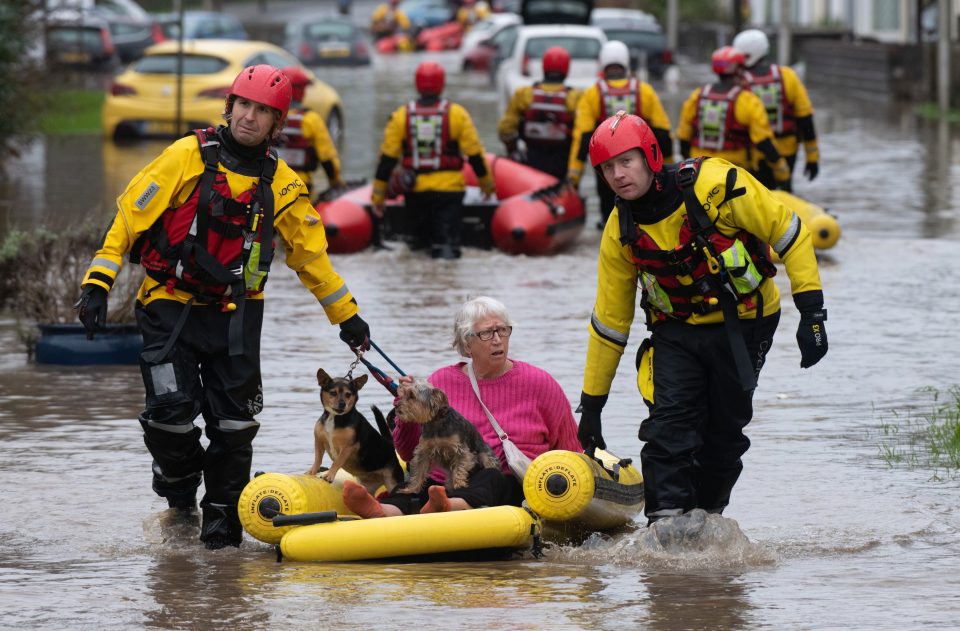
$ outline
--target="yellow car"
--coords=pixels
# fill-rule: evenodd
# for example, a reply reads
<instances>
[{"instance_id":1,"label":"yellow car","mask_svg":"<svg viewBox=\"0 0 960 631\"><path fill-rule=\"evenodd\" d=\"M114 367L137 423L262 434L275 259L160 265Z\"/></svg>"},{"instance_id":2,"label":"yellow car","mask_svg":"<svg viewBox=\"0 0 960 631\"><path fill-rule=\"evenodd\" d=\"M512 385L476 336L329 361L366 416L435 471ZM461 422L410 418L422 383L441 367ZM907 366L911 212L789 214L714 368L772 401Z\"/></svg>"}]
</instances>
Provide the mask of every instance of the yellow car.
<instances>
[{"instance_id":1,"label":"yellow car","mask_svg":"<svg viewBox=\"0 0 960 631\"><path fill-rule=\"evenodd\" d=\"M338 148L342 142L344 108L340 98L334 89L320 80L288 52L270 43L258 41L199 39L185 40L182 61L182 101L179 129L176 125L176 107L178 52L178 41L169 41L149 47L141 59L133 63L116 78L102 108L102 126L104 135L110 138L128 136L179 136L191 130L225 123L222 115L226 93L241 70L249 65L268 64L276 67L295 66L303 68L313 81L306 91L305 104L323 117Z\"/></svg>"}]
</instances>

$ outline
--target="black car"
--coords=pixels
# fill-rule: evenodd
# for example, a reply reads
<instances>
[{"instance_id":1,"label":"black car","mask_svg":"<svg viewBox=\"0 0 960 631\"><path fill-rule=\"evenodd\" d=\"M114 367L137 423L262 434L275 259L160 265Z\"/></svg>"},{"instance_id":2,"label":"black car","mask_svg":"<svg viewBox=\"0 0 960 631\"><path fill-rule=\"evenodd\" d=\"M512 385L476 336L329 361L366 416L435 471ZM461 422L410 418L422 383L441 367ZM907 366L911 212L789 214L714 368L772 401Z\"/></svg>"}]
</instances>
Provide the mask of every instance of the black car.
<instances>
[{"instance_id":1,"label":"black car","mask_svg":"<svg viewBox=\"0 0 960 631\"><path fill-rule=\"evenodd\" d=\"M370 63L370 44L365 31L359 28L346 18L334 17L327 17L301 23L289 23L286 30L285 48L298 57L300 61L309 66L326 65L365 65Z\"/></svg>"},{"instance_id":2,"label":"black car","mask_svg":"<svg viewBox=\"0 0 960 631\"><path fill-rule=\"evenodd\" d=\"M107 22L116 51L121 61L126 63L140 58L147 47L166 39L158 22L138 4L132 0L94 0L93 6L84 11L103 19Z\"/></svg>"},{"instance_id":3,"label":"black car","mask_svg":"<svg viewBox=\"0 0 960 631\"><path fill-rule=\"evenodd\" d=\"M99 17L76 11L64 10L50 13L45 22L45 54L48 67L68 67L102 71L111 71L117 68L120 62L107 22Z\"/></svg>"},{"instance_id":4,"label":"black car","mask_svg":"<svg viewBox=\"0 0 960 631\"><path fill-rule=\"evenodd\" d=\"M652 78L662 78L667 67L673 63L673 55L668 45L667 38L661 26L651 14L635 10L608 8L598 8L593 10L591 17L591 24L600 27L607 36L608 40L620 40L628 47L631 57L631 70L636 71L644 66Z\"/></svg>"}]
</instances>

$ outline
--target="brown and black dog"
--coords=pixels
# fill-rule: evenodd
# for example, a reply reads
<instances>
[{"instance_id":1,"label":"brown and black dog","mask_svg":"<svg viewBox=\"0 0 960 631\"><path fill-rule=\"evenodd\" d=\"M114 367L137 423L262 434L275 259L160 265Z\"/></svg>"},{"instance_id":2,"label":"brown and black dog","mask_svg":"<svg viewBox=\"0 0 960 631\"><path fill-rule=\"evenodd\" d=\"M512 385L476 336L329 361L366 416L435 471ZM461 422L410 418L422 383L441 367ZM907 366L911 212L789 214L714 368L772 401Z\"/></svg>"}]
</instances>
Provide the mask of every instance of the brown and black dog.
<instances>
[{"instance_id":1,"label":"brown and black dog","mask_svg":"<svg viewBox=\"0 0 960 631\"><path fill-rule=\"evenodd\" d=\"M358 392L367 381L367 374L351 380L342 377L332 378L322 368L317 371L317 379L321 389L321 399L324 411L314 427L315 447L315 461L306 474L315 476L320 469L324 454L329 453L332 460L331 466L321 477L329 482L333 482L338 471L342 468L351 474L373 495L382 484L389 492L403 482L403 471L396 454L390 431L378 409L373 406L381 431L376 431L356 408Z\"/></svg>"},{"instance_id":2,"label":"brown and black dog","mask_svg":"<svg viewBox=\"0 0 960 631\"><path fill-rule=\"evenodd\" d=\"M398 394L400 399L395 408L397 416L407 422L415 422L421 425L421 436L408 467L410 476L407 485L400 491L406 493L419 492L426 481L433 466L441 466L449 473L445 486L449 490L467 486L468 476L479 463L484 468L500 469L500 464L492 449L483 439L476 427L450 406L444 392L422 379L401 385Z\"/></svg>"}]
</instances>

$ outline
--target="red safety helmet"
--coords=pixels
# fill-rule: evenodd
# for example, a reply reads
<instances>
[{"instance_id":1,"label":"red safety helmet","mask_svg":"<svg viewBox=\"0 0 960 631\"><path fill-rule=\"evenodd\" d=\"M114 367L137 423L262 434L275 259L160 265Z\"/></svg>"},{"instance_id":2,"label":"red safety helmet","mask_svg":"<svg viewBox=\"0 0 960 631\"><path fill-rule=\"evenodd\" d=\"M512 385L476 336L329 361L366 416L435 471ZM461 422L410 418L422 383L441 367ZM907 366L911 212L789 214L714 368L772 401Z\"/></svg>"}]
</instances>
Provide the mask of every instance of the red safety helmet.
<instances>
[{"instance_id":1,"label":"red safety helmet","mask_svg":"<svg viewBox=\"0 0 960 631\"><path fill-rule=\"evenodd\" d=\"M282 120L286 117L292 97L292 88L290 79L280 70L267 64L262 64L254 66L250 66L241 71L234 81L228 95L228 112L232 107L231 97L242 97L268 106L280 111Z\"/></svg>"},{"instance_id":2,"label":"red safety helmet","mask_svg":"<svg viewBox=\"0 0 960 631\"><path fill-rule=\"evenodd\" d=\"M730 75L734 74L745 65L745 54L731 46L725 46L716 50L712 56L712 68L715 73L719 75Z\"/></svg>"},{"instance_id":3,"label":"red safety helmet","mask_svg":"<svg viewBox=\"0 0 960 631\"><path fill-rule=\"evenodd\" d=\"M301 68L297 66L287 66L281 70L290 80L292 88L292 97L294 101L302 102L304 97L305 91L307 86L313 83L309 75Z\"/></svg>"},{"instance_id":4,"label":"red safety helmet","mask_svg":"<svg viewBox=\"0 0 960 631\"><path fill-rule=\"evenodd\" d=\"M431 61L425 61L418 65L415 74L415 85L418 92L423 95L431 95L435 96L441 94L444 88L445 80L445 73L442 67L438 63Z\"/></svg>"},{"instance_id":5,"label":"red safety helmet","mask_svg":"<svg viewBox=\"0 0 960 631\"><path fill-rule=\"evenodd\" d=\"M589 153L592 166L596 168L609 159L635 148L639 148L645 156L647 166L654 172L661 172L663 163L663 157L656 138L649 125L641 117L621 111L603 121L592 134L589 145Z\"/></svg>"},{"instance_id":6,"label":"red safety helmet","mask_svg":"<svg viewBox=\"0 0 960 631\"><path fill-rule=\"evenodd\" d=\"M571 60L570 54L563 47L555 46L547 49L543 54L542 63L544 75L548 73L556 73L565 76L568 74Z\"/></svg>"}]
</instances>

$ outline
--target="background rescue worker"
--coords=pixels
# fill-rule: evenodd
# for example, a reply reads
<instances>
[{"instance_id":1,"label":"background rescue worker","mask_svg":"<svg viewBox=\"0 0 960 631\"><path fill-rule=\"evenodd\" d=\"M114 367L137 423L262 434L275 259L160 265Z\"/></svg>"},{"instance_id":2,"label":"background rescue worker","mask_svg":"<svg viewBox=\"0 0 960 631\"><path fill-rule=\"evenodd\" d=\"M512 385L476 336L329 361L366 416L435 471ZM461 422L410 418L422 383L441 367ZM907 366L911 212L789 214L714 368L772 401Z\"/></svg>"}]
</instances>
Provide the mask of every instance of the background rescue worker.
<instances>
[{"instance_id":1,"label":"background rescue worker","mask_svg":"<svg viewBox=\"0 0 960 631\"><path fill-rule=\"evenodd\" d=\"M82 282L78 315L90 338L106 323L107 296L126 256L143 266L146 274L137 296L136 317L144 344L140 362L147 404L139 419L153 463L153 488L181 518L194 519L197 489L203 480L201 539L209 550L241 545L242 531L237 511L238 497L250 478L252 443L260 424L254 419L263 407L263 397L259 358L264 286L273 254L273 238L278 235L286 251L285 262L319 301L331 323L340 324L341 338L353 347L367 347L370 333L344 280L331 268L323 224L298 176L270 148L271 140L280 132L291 100L290 82L280 70L268 65L247 66L236 78L226 99L224 116L229 126L198 131L175 142L134 177L118 199L117 213ZM204 450L194 419L202 414L209 444Z\"/></svg>"},{"instance_id":2,"label":"background rescue worker","mask_svg":"<svg viewBox=\"0 0 960 631\"><path fill-rule=\"evenodd\" d=\"M739 75L744 63L744 55L729 45L715 51L712 56L712 68L719 78L717 82L695 89L683 104L677 132L683 157L713 156L722 158L742 168L752 169L751 151L754 145L773 166L773 175L778 182L786 182L790 176L789 166L776 149L765 109L759 98L740 84Z\"/></svg>"},{"instance_id":3,"label":"background rescue worker","mask_svg":"<svg viewBox=\"0 0 960 631\"><path fill-rule=\"evenodd\" d=\"M491 12L489 4L482 0L478 2L477 0L462 0L461 5L456 13L456 20L463 28L465 32L469 31L472 26L478 22L489 17Z\"/></svg>"},{"instance_id":4,"label":"background rescue worker","mask_svg":"<svg viewBox=\"0 0 960 631\"><path fill-rule=\"evenodd\" d=\"M733 47L745 55L745 68L741 74L741 80L764 104L774 136L773 142L781 156L785 158L792 174L797 159L799 140L803 142L806 161L804 173L809 180L813 180L819 172L819 153L813 117L813 107L806 89L793 69L770 62L765 59L769 49L769 41L764 32L757 29L748 29L738 34L733 41ZM757 178L770 188L778 187L788 191L792 191L792 178L780 183L774 179L771 166L758 157Z\"/></svg>"},{"instance_id":5,"label":"background rescue worker","mask_svg":"<svg viewBox=\"0 0 960 631\"><path fill-rule=\"evenodd\" d=\"M432 258L460 258L461 215L465 184L462 168L464 154L477 176L481 190L485 196L495 195L494 180L475 127L468 112L460 105L441 98L445 81L444 69L437 62L425 61L418 65L415 74L415 84L419 97L394 111L386 126L371 197L374 215L383 217L388 182L397 163L413 174L411 190L404 195L407 209L415 213L420 223L420 241L415 247L430 245Z\"/></svg>"},{"instance_id":6,"label":"background rescue worker","mask_svg":"<svg viewBox=\"0 0 960 631\"><path fill-rule=\"evenodd\" d=\"M282 68L283 73L290 79L292 88L292 103L286 119L286 123L278 140L278 154L297 174L308 189L313 190L312 175L318 166L322 166L327 178L328 188L338 188L346 186L341 177L341 166L337 150L332 140L327 127L319 114L303 105L306 88L313 81L304 70L296 66Z\"/></svg>"},{"instance_id":7,"label":"background rescue worker","mask_svg":"<svg viewBox=\"0 0 960 631\"><path fill-rule=\"evenodd\" d=\"M552 175L562 181L567 173L567 162L572 142L573 124L580 92L563 84L570 67L570 55L564 48L557 46L546 49L542 58L544 81L518 88L512 97L505 112L498 125L499 136L511 157ZM518 139L522 139L526 148L525 156L519 153Z\"/></svg>"},{"instance_id":8,"label":"background rescue worker","mask_svg":"<svg viewBox=\"0 0 960 631\"><path fill-rule=\"evenodd\" d=\"M603 77L596 84L586 89L578 103L575 120L572 144L568 162L568 180L575 188L579 186L591 134L603 120L621 110L640 116L648 122L657 138L665 159L671 161L673 157L673 143L671 135L671 124L659 98L652 86L629 75L630 63L629 49L622 41L607 41L602 47L598 58ZM602 230L614 205L614 194L602 178L597 178L596 186L600 201L601 220L597 225Z\"/></svg>"},{"instance_id":9,"label":"background rescue worker","mask_svg":"<svg viewBox=\"0 0 960 631\"><path fill-rule=\"evenodd\" d=\"M391 36L399 32L409 32L411 27L410 20L403 10L399 8L400 0L389 0L389 2L378 5L372 13L370 31L375 39Z\"/></svg>"},{"instance_id":10,"label":"background rescue worker","mask_svg":"<svg viewBox=\"0 0 960 631\"><path fill-rule=\"evenodd\" d=\"M742 431L752 418L752 394L780 317L780 293L772 277L777 272L768 255L771 246L783 261L800 318L796 337L804 369L817 363L827 352L823 295L811 237L797 216L746 171L718 158L691 159L676 165L663 165L653 132L641 118L621 113L602 123L589 143L591 162L618 195L617 205L602 235L598 267L598 289L590 324L578 436L585 449L605 448L600 418L634 318L637 286L642 288L641 303L651 336L640 345L638 384L650 414L640 425L642 475L645 482L645 512L650 522L697 508L722 513L742 469L741 457L751 444Z\"/></svg>"}]
</instances>

